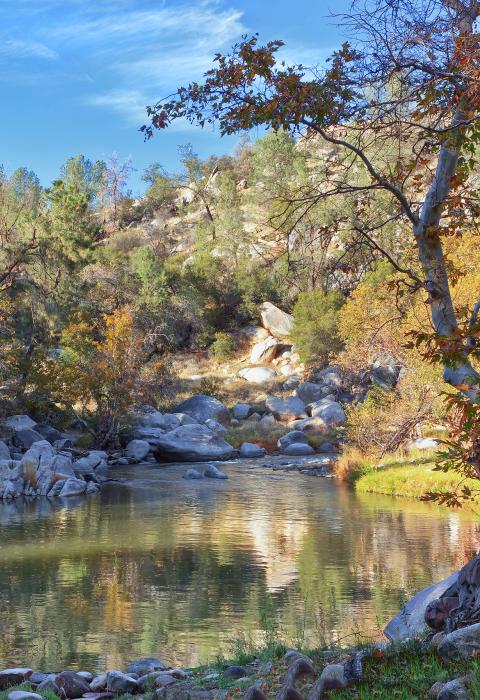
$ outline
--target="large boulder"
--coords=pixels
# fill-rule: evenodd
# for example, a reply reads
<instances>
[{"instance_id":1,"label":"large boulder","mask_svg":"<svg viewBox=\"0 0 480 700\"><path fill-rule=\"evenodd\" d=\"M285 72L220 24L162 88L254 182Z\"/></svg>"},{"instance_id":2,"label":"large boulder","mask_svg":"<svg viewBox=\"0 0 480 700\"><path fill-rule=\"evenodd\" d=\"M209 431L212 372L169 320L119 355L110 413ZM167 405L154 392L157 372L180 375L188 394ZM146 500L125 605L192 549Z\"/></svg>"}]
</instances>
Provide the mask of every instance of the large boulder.
<instances>
[{"instance_id":1,"label":"large boulder","mask_svg":"<svg viewBox=\"0 0 480 700\"><path fill-rule=\"evenodd\" d=\"M308 417L305 410L305 405L302 400L295 396L291 397L281 398L269 395L265 402L267 408L277 419L286 421Z\"/></svg>"},{"instance_id":2,"label":"large boulder","mask_svg":"<svg viewBox=\"0 0 480 700\"><path fill-rule=\"evenodd\" d=\"M56 452L50 443L45 440L41 440L34 443L23 456L20 465L21 470L24 475L30 475L34 473L38 470L47 467L51 468Z\"/></svg>"},{"instance_id":3,"label":"large boulder","mask_svg":"<svg viewBox=\"0 0 480 700\"><path fill-rule=\"evenodd\" d=\"M0 441L0 460L10 460L11 458L10 451L7 445L2 441Z\"/></svg>"},{"instance_id":4,"label":"large boulder","mask_svg":"<svg viewBox=\"0 0 480 700\"><path fill-rule=\"evenodd\" d=\"M21 429L14 432L13 438L13 442L14 446L18 448L28 450L34 443L44 440L43 436L35 430L31 429Z\"/></svg>"},{"instance_id":5,"label":"large boulder","mask_svg":"<svg viewBox=\"0 0 480 700\"><path fill-rule=\"evenodd\" d=\"M425 618L425 612L429 603L439 598L446 591L457 582L459 573L454 571L449 577L418 592L392 620L387 625L384 630L385 635L391 642L402 642L408 639L412 639L420 635L426 627Z\"/></svg>"},{"instance_id":6,"label":"large boulder","mask_svg":"<svg viewBox=\"0 0 480 700\"><path fill-rule=\"evenodd\" d=\"M315 450L308 444L300 443L292 443L281 450L282 454L290 456L307 456L315 454Z\"/></svg>"},{"instance_id":7,"label":"large boulder","mask_svg":"<svg viewBox=\"0 0 480 700\"><path fill-rule=\"evenodd\" d=\"M385 390L390 390L396 385L401 371L401 365L397 362L395 358L387 353L380 353L372 364L371 373L372 382Z\"/></svg>"},{"instance_id":8,"label":"large boulder","mask_svg":"<svg viewBox=\"0 0 480 700\"><path fill-rule=\"evenodd\" d=\"M116 670L112 670L107 673L107 679L106 688L108 692L112 692L119 695L132 694L139 689L139 684L137 680L128 675Z\"/></svg>"},{"instance_id":9,"label":"large boulder","mask_svg":"<svg viewBox=\"0 0 480 700\"><path fill-rule=\"evenodd\" d=\"M205 423L206 420L211 419L221 422L227 422L231 419L228 409L217 399L211 396L199 394L195 395L184 401L175 408L175 413L183 413L189 415L199 423Z\"/></svg>"},{"instance_id":10,"label":"large boulder","mask_svg":"<svg viewBox=\"0 0 480 700\"><path fill-rule=\"evenodd\" d=\"M136 462L140 462L149 454L150 450L150 444L144 440L135 439L130 441L127 445L125 453L126 457Z\"/></svg>"},{"instance_id":11,"label":"large boulder","mask_svg":"<svg viewBox=\"0 0 480 700\"><path fill-rule=\"evenodd\" d=\"M327 427L324 421L321 418L316 417L310 418L298 420L292 422L289 427L293 428L297 431L301 431L311 435L321 435L325 433Z\"/></svg>"},{"instance_id":12,"label":"large boulder","mask_svg":"<svg viewBox=\"0 0 480 700\"><path fill-rule=\"evenodd\" d=\"M228 477L225 473L220 470L215 466L210 464L211 465L208 465L204 472L204 476L208 478L216 479L220 479L224 480L229 478Z\"/></svg>"},{"instance_id":13,"label":"large boulder","mask_svg":"<svg viewBox=\"0 0 480 700\"><path fill-rule=\"evenodd\" d=\"M203 425L195 424L182 426L161 436L158 440L155 450L155 456L162 461L198 462L216 460L227 460L237 457L237 451L218 435Z\"/></svg>"},{"instance_id":14,"label":"large boulder","mask_svg":"<svg viewBox=\"0 0 480 700\"><path fill-rule=\"evenodd\" d=\"M266 302L260 305L260 316L262 324L273 336L281 338L286 338L291 335L293 324L293 316L283 311L270 302Z\"/></svg>"},{"instance_id":15,"label":"large boulder","mask_svg":"<svg viewBox=\"0 0 480 700\"><path fill-rule=\"evenodd\" d=\"M65 482L59 494L60 497L69 497L79 495L85 493L88 484L84 481L76 478L68 478Z\"/></svg>"},{"instance_id":16,"label":"large boulder","mask_svg":"<svg viewBox=\"0 0 480 700\"><path fill-rule=\"evenodd\" d=\"M136 674L139 676L143 676L149 673L157 671L165 671L167 667L163 662L153 657L143 657L134 661L128 666L127 671L130 674Z\"/></svg>"},{"instance_id":17,"label":"large boulder","mask_svg":"<svg viewBox=\"0 0 480 700\"><path fill-rule=\"evenodd\" d=\"M12 668L0 671L0 691L6 690L11 687L22 683L28 680L32 674L34 670L27 668Z\"/></svg>"},{"instance_id":18,"label":"large boulder","mask_svg":"<svg viewBox=\"0 0 480 700\"><path fill-rule=\"evenodd\" d=\"M35 430L45 439L53 445L56 441L61 440L63 436L62 432L52 426L48 424L36 424Z\"/></svg>"},{"instance_id":19,"label":"large boulder","mask_svg":"<svg viewBox=\"0 0 480 700\"><path fill-rule=\"evenodd\" d=\"M277 376L276 372L273 369L261 367L252 367L243 369L238 373L240 377L247 381L251 383L262 384L266 382L271 381Z\"/></svg>"},{"instance_id":20,"label":"large boulder","mask_svg":"<svg viewBox=\"0 0 480 700\"><path fill-rule=\"evenodd\" d=\"M328 428L329 427L345 423L346 417L345 412L342 406L338 402L327 399L323 399L310 405L308 409L312 418L320 418Z\"/></svg>"},{"instance_id":21,"label":"large boulder","mask_svg":"<svg viewBox=\"0 0 480 700\"><path fill-rule=\"evenodd\" d=\"M215 419L210 418L205 421L205 426L209 428L212 431L220 435L224 435L228 433L228 429L222 424L215 420Z\"/></svg>"},{"instance_id":22,"label":"large boulder","mask_svg":"<svg viewBox=\"0 0 480 700\"><path fill-rule=\"evenodd\" d=\"M153 409L141 414L138 421L141 428L148 428L159 429L167 432L180 426L180 420L176 415L167 413L163 415L160 411Z\"/></svg>"},{"instance_id":23,"label":"large boulder","mask_svg":"<svg viewBox=\"0 0 480 700\"><path fill-rule=\"evenodd\" d=\"M333 391L337 391L341 390L343 384L343 380L342 373L339 367L332 365L323 369L316 374L316 378L319 383L327 387Z\"/></svg>"},{"instance_id":24,"label":"large boulder","mask_svg":"<svg viewBox=\"0 0 480 700\"><path fill-rule=\"evenodd\" d=\"M81 697L86 693L90 692L90 687L84 678L74 671L72 669L58 674L55 679L55 683L59 690L60 697L69 700L74 700Z\"/></svg>"},{"instance_id":25,"label":"large boulder","mask_svg":"<svg viewBox=\"0 0 480 700\"><path fill-rule=\"evenodd\" d=\"M25 415L15 415L7 418L3 421L3 425L15 431L27 429L34 429L36 425L36 422L32 420L29 416Z\"/></svg>"},{"instance_id":26,"label":"large boulder","mask_svg":"<svg viewBox=\"0 0 480 700\"><path fill-rule=\"evenodd\" d=\"M268 336L265 340L254 345L250 354L250 360L253 364L269 362L275 358L278 352L280 345L280 341L272 336Z\"/></svg>"}]
</instances>

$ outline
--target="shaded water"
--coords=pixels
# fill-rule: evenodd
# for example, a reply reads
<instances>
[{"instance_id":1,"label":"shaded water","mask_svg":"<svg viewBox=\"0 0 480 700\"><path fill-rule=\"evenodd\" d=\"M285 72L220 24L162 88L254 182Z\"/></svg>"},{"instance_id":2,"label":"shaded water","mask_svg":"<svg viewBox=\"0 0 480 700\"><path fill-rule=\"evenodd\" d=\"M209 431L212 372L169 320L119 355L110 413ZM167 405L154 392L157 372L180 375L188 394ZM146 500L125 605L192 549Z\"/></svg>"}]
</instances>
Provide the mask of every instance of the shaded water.
<instances>
[{"instance_id":1,"label":"shaded water","mask_svg":"<svg viewBox=\"0 0 480 700\"><path fill-rule=\"evenodd\" d=\"M254 638L278 632L295 643L319 643L324 638L342 638L356 630L380 638L382 626L417 589L448 574L480 547L480 531L475 517L441 510L419 502L358 494L330 479L318 479L294 473L270 472L253 463L226 465L229 481L183 481L184 466L131 467L118 474L125 478L137 477L134 484L110 484L100 495L62 505L44 501L0 505L0 667L18 664L51 670L75 666L91 669L122 668L133 658L151 654L173 664L187 666L214 659L217 652L228 647L228 641L244 632Z\"/></svg>"}]
</instances>

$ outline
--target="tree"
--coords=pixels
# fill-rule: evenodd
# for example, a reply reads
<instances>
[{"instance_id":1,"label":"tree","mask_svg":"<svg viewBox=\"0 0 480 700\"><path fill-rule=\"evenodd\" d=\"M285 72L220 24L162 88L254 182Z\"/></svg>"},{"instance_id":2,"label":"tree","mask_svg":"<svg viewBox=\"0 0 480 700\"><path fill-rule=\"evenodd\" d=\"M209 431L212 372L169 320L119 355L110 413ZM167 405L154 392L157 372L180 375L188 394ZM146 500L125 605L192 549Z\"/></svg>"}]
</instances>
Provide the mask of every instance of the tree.
<instances>
[{"instance_id":1,"label":"tree","mask_svg":"<svg viewBox=\"0 0 480 700\"><path fill-rule=\"evenodd\" d=\"M337 164L318 186L305 191L296 203L300 219L315 204L330 197L356 196L356 215L350 223L351 236L386 258L403 277L407 288L422 293L429 308L433 329L430 339L436 354L442 355L445 380L462 393L456 399L469 422L469 433L461 436L465 448L462 455L463 471L480 475L480 376L472 364L479 355L477 345L479 302L466 320L452 304L451 274L444 250L444 240L461 236L466 227L478 217L479 197L472 185L471 175L476 163L476 149L480 139L480 38L475 28L480 6L477 0L356 0L349 16L343 18L351 35L357 37L355 46L345 43L334 55L324 72L309 72L302 66L277 65L276 54L283 42L273 41L260 47L257 36L243 39L228 56L216 54L216 66L206 73L204 82L180 88L171 98L146 109L152 122L142 128L147 138L180 117L201 125L218 123L223 135L263 126L306 135L332 147L338 153ZM405 263L395 250L382 246L381 232L393 222L397 228L409 226L417 261Z\"/></svg>"}]
</instances>

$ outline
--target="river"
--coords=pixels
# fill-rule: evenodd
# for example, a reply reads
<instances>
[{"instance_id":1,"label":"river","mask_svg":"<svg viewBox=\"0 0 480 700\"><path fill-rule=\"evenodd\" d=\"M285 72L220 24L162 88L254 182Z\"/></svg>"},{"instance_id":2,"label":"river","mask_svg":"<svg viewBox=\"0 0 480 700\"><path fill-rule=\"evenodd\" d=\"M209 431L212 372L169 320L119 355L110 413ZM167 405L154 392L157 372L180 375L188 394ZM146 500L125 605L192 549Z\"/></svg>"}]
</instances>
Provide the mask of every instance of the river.
<instances>
[{"instance_id":1,"label":"river","mask_svg":"<svg viewBox=\"0 0 480 700\"><path fill-rule=\"evenodd\" d=\"M39 670L124 668L133 658L151 654L173 665L189 666L215 659L220 650L227 655L240 639L258 641L279 636L294 644L315 645L360 634L380 639L382 627L418 589L447 575L480 548L480 525L473 515L451 512L422 502L359 494L334 480L266 470L258 461L224 465L230 480L184 481L185 465L128 467L116 473L123 482L106 485L101 494L61 503L44 500L0 505L0 666L27 665Z\"/></svg>"}]
</instances>

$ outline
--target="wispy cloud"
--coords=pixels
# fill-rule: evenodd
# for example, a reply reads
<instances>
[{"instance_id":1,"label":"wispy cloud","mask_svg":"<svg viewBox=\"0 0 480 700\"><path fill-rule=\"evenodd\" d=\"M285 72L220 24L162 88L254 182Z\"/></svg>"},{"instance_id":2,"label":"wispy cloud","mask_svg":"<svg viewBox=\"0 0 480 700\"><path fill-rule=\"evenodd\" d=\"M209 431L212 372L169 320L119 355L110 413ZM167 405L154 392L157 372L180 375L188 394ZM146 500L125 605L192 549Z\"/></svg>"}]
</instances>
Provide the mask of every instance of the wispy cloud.
<instances>
[{"instance_id":1,"label":"wispy cloud","mask_svg":"<svg viewBox=\"0 0 480 700\"><path fill-rule=\"evenodd\" d=\"M49 60L54 60L58 59L58 54L54 50L42 43L34 41L28 41L22 40L10 39L0 43L0 56L4 56L21 59L26 58L39 58Z\"/></svg>"}]
</instances>

